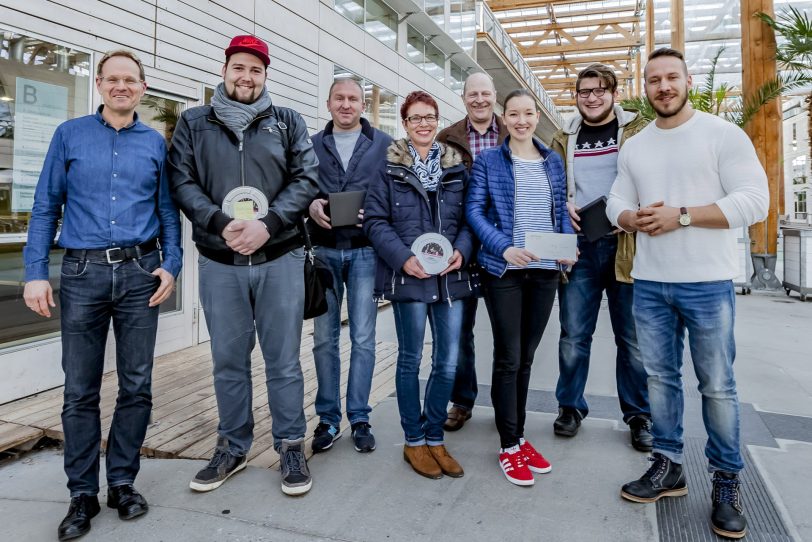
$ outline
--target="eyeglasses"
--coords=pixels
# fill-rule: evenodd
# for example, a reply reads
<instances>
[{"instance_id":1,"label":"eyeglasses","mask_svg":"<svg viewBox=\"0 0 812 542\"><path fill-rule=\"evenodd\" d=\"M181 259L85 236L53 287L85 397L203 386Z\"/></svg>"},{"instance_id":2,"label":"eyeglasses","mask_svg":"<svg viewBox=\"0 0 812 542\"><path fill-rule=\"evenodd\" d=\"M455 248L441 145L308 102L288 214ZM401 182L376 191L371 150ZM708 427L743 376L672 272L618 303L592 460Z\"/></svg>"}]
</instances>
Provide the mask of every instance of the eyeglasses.
<instances>
[{"instance_id":1,"label":"eyeglasses","mask_svg":"<svg viewBox=\"0 0 812 542\"><path fill-rule=\"evenodd\" d=\"M588 99L591 93L595 95L595 96L599 98L603 96L608 89L601 87L595 87L597 88L585 89L581 89L577 91L578 96L583 99Z\"/></svg>"},{"instance_id":2,"label":"eyeglasses","mask_svg":"<svg viewBox=\"0 0 812 542\"><path fill-rule=\"evenodd\" d=\"M428 115L422 116L418 115L414 115L406 118L410 125L414 126L418 126L424 121L430 125L438 123L438 117L435 115Z\"/></svg>"},{"instance_id":3,"label":"eyeglasses","mask_svg":"<svg viewBox=\"0 0 812 542\"><path fill-rule=\"evenodd\" d=\"M127 86L132 88L140 86L144 82L134 78L124 78L124 79L112 77L105 77L100 79L104 84L113 87L117 86L122 83Z\"/></svg>"}]
</instances>

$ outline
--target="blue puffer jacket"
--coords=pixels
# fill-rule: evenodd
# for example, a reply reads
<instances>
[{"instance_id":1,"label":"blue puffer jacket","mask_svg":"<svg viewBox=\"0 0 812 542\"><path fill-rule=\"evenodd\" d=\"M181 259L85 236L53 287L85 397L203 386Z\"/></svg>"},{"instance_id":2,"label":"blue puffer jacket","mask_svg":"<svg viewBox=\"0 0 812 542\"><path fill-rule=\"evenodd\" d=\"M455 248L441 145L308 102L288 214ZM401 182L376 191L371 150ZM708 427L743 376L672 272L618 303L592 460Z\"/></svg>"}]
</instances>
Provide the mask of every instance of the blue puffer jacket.
<instances>
[{"instance_id":1,"label":"blue puffer jacket","mask_svg":"<svg viewBox=\"0 0 812 542\"><path fill-rule=\"evenodd\" d=\"M411 168L413 161L405 140L394 141L387 151L387 166L379 179L370 183L364 205L364 233L371 242L378 255L374 295L376 299L387 299L393 301L433 303L440 301L449 302L475 294L477 278L468 276L467 264L475 251L475 239L465 220L465 192L468 176L460 154L452 148L442 145L441 163L442 173L437 190L435 208L431 210L429 196ZM420 279L404 273L401 268L413 254L410 247L417 237L428 232L441 233L450 241L454 249L459 250L464 260L463 269L446 275Z\"/></svg>"},{"instance_id":2,"label":"blue puffer jacket","mask_svg":"<svg viewBox=\"0 0 812 542\"><path fill-rule=\"evenodd\" d=\"M502 276L507 269L508 264L502 255L508 247L513 246L513 236L515 185L512 157L508 137L501 146L482 151L474 162L469 186L466 209L468 223L481 242L478 260L481 266L491 274L497 276ZM552 222L557 233L574 233L566 208L567 188L566 177L561 157L534 138L534 143L543 157L545 170L551 186L553 198Z\"/></svg>"}]
</instances>

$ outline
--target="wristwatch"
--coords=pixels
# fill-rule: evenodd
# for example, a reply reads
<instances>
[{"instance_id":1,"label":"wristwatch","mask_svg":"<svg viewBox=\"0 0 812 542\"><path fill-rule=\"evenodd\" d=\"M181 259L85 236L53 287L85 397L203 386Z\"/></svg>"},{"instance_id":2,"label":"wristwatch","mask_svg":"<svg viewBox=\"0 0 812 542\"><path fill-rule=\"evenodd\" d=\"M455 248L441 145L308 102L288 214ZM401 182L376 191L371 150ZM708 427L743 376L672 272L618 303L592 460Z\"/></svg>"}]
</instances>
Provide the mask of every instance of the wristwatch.
<instances>
[{"instance_id":1,"label":"wristwatch","mask_svg":"<svg viewBox=\"0 0 812 542\"><path fill-rule=\"evenodd\" d=\"M691 217L686 207L680 207L679 224L685 228L691 224Z\"/></svg>"}]
</instances>

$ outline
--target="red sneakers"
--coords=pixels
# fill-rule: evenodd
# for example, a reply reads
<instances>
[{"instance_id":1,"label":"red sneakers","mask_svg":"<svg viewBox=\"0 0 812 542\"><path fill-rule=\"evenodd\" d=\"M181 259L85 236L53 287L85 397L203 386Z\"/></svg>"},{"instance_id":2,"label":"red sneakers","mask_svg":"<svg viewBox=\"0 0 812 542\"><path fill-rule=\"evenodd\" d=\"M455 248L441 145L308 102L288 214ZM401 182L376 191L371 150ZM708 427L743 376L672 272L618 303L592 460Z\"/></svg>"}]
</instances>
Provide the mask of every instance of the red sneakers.
<instances>
[{"instance_id":1,"label":"red sneakers","mask_svg":"<svg viewBox=\"0 0 812 542\"><path fill-rule=\"evenodd\" d=\"M514 484L521 486L530 486L534 484L533 475L525 461L524 455L521 451L518 445L510 448L500 453L499 458L500 465L507 480Z\"/></svg>"},{"instance_id":2,"label":"red sneakers","mask_svg":"<svg viewBox=\"0 0 812 542\"><path fill-rule=\"evenodd\" d=\"M520 451L529 470L536 473L547 473L551 471L551 464L527 441L523 438L520 438Z\"/></svg>"}]
</instances>

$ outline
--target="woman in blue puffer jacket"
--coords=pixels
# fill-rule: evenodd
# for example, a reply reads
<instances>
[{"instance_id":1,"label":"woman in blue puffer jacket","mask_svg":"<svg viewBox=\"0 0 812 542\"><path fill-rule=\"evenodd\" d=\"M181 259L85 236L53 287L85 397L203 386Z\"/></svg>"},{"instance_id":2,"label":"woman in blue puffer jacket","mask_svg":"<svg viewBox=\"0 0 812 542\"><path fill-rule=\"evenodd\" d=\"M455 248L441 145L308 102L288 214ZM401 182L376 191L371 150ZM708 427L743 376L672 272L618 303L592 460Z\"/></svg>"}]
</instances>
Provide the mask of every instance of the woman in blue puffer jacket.
<instances>
[{"instance_id":1,"label":"woman in blue puffer jacket","mask_svg":"<svg viewBox=\"0 0 812 542\"><path fill-rule=\"evenodd\" d=\"M387 166L380 179L370 183L364 207L364 232L378 254L375 289L375 297L392 301L399 346L396 374L396 388L402 427L405 435L404 458L417 473L430 478L441 478L443 474L454 477L463 476L463 469L445 448L443 425L455 375L462 320L462 298L473 295L474 287L466 269L474 250L473 236L465 221L465 191L468 177L461 155L453 149L435 141L438 123L437 102L425 92L417 91L408 95L400 109L407 139L393 142L388 151ZM428 275L411 249L413 241L425 233L441 233L451 244L454 253L443 255L448 266L437 275ZM421 410L418 378L427 318L432 332L432 369L426 386L424 403Z\"/></svg>"},{"instance_id":2,"label":"woman in blue puffer jacket","mask_svg":"<svg viewBox=\"0 0 812 542\"><path fill-rule=\"evenodd\" d=\"M540 116L534 97L526 90L516 90L506 97L503 118L509 134L503 145L481 152L474 162L466 207L469 224L482 243L478 261L483 268L482 283L494 339L494 358L491 393L501 445L499 459L503 473L510 482L525 486L534 484L533 472L542 473L551 471L550 463L524 438L525 408L532 362L551 312L563 265L575 262L542 259L525 249L525 234L531 232L573 233L566 206L566 179L561 158L533 137Z\"/></svg>"}]
</instances>

